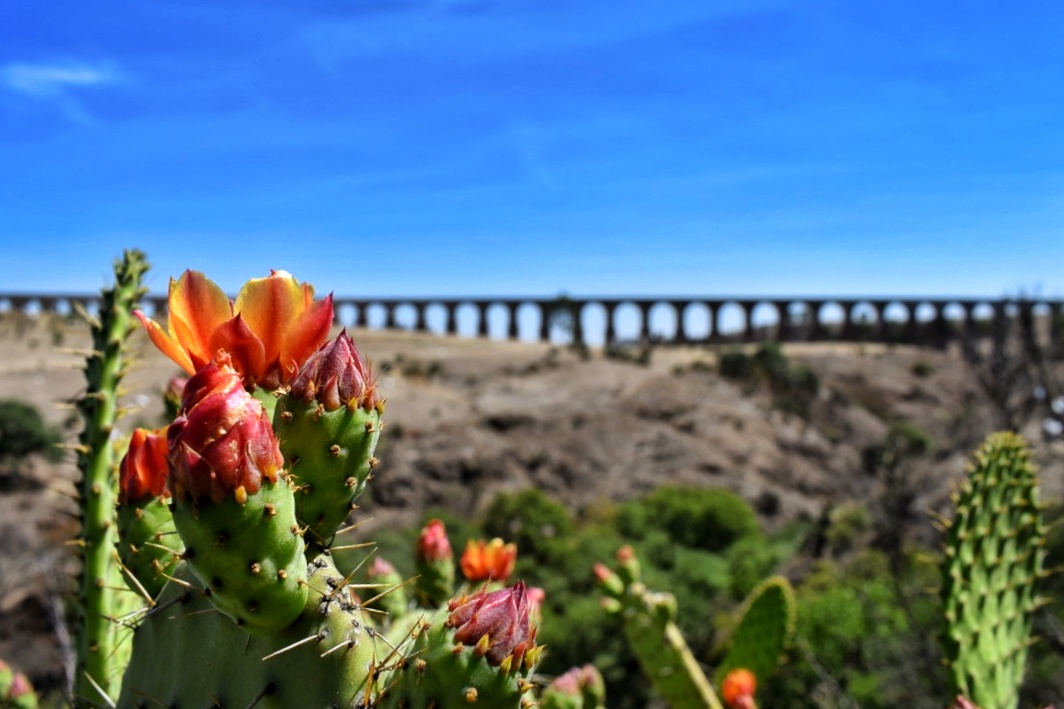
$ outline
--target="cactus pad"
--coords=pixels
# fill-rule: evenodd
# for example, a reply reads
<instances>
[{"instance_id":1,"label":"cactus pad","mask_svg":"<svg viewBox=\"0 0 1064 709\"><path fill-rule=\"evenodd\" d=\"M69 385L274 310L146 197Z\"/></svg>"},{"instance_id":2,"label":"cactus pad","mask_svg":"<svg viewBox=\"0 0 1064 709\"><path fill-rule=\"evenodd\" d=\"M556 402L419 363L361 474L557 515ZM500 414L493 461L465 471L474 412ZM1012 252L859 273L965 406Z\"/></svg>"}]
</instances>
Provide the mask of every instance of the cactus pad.
<instances>
[{"instance_id":1,"label":"cactus pad","mask_svg":"<svg viewBox=\"0 0 1064 709\"><path fill-rule=\"evenodd\" d=\"M1020 436L1010 433L991 434L976 454L956 501L956 512L948 527L943 568L943 596L947 623L942 642L954 694L964 695L984 709L1016 709L1029 646L1033 612L1040 604L1035 587L1043 572L1046 533L1038 498L1038 479L1031 464L1027 444Z\"/></svg>"},{"instance_id":2,"label":"cactus pad","mask_svg":"<svg viewBox=\"0 0 1064 709\"><path fill-rule=\"evenodd\" d=\"M796 621L796 602L793 590L786 578L777 576L765 580L751 592L744 604L741 619L732 637L729 651L715 673L718 684L729 671L739 668L745 668L751 671L758 680L763 680L773 672L793 637Z\"/></svg>"}]
</instances>

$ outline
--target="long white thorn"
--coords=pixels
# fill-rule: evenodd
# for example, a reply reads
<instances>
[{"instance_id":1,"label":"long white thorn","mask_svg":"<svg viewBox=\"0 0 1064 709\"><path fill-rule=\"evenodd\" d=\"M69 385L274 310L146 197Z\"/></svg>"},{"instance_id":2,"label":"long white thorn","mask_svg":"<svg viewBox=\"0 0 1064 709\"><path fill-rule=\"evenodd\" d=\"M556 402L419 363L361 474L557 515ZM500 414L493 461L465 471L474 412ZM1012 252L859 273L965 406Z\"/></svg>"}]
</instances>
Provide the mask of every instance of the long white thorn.
<instances>
[{"instance_id":1,"label":"long white thorn","mask_svg":"<svg viewBox=\"0 0 1064 709\"><path fill-rule=\"evenodd\" d=\"M301 646L313 642L322 640L322 635L319 633L307 637L295 642L268 655L262 658L265 661Z\"/></svg>"},{"instance_id":2,"label":"long white thorn","mask_svg":"<svg viewBox=\"0 0 1064 709\"><path fill-rule=\"evenodd\" d=\"M93 678L93 677L85 671L84 676L92 686L100 695L111 709L116 709L117 706L114 701L100 686Z\"/></svg>"}]
</instances>

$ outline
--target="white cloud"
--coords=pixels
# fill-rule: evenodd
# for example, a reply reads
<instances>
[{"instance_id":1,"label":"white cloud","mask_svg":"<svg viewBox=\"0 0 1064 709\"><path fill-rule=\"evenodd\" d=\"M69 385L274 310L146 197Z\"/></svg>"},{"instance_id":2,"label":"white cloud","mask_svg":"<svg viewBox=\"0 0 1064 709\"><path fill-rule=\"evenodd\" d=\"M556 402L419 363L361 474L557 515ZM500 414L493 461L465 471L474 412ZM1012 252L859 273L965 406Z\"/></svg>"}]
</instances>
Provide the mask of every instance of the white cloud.
<instances>
[{"instance_id":1,"label":"white cloud","mask_svg":"<svg viewBox=\"0 0 1064 709\"><path fill-rule=\"evenodd\" d=\"M10 63L0 68L0 80L7 88L31 95L48 97L62 95L70 88L93 86L112 83L120 78L118 73L111 67L102 65L98 66L76 63L33 64L29 63Z\"/></svg>"}]
</instances>

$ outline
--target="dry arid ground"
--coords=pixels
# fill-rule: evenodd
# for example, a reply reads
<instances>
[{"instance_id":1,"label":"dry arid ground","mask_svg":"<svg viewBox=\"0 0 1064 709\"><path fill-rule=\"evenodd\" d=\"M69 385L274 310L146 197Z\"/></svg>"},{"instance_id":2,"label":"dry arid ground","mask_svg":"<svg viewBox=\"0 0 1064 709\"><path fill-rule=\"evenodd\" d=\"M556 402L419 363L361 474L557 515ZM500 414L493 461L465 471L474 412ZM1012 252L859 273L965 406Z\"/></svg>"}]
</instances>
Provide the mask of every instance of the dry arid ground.
<instances>
[{"instance_id":1,"label":"dry arid ground","mask_svg":"<svg viewBox=\"0 0 1064 709\"><path fill-rule=\"evenodd\" d=\"M967 455L996 424L994 410L959 353L901 346L811 344L786 346L787 357L812 369L820 380L819 392L804 416L782 411L770 392L725 379L716 372L717 352L701 347L653 349L648 364L596 350L583 354L551 345L448 338L430 335L354 331L356 343L375 365L387 404L385 432L378 454L382 462L364 505L368 532L381 525L416 525L427 508L442 507L473 516L500 491L537 486L579 511L602 500L624 500L667 482L724 487L737 491L759 509L770 528L798 515L818 516L829 505L852 499L873 502L882 489L881 478L866 471L864 451L883 442L894 422L908 422L931 437L932 450L906 465L920 520L945 510L948 493L964 469ZM58 686L64 674L57 620L73 569L64 542L75 532L71 500L74 465L35 462L21 479L0 488L0 656L29 671L40 686ZM0 321L0 398L30 401L73 439L77 428L64 404L84 389L80 358L67 350L87 347L86 328L52 321L15 321L10 315ZM177 369L136 333L140 357L127 378L126 402L137 409L124 418L124 428L160 424L162 388ZM1064 479L1062 444L1043 442L1037 420L1025 432L1036 448L1047 498L1060 498ZM933 542L933 525L919 523L915 532Z\"/></svg>"}]
</instances>

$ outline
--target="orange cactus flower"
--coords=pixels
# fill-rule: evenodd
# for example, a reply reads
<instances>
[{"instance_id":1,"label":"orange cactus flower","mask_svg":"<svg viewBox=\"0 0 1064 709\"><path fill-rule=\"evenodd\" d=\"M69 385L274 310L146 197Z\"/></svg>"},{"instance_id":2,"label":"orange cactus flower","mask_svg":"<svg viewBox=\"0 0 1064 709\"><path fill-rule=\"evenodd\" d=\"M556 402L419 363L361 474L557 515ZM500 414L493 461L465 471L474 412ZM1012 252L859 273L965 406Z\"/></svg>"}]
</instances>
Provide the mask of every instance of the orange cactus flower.
<instances>
[{"instance_id":1,"label":"orange cactus flower","mask_svg":"<svg viewBox=\"0 0 1064 709\"><path fill-rule=\"evenodd\" d=\"M488 580L501 582L505 582L513 572L516 561L517 549L515 543L505 544L501 539L496 538L488 542L481 540L469 540L460 561L461 570L468 580L475 582Z\"/></svg>"},{"instance_id":2,"label":"orange cactus flower","mask_svg":"<svg viewBox=\"0 0 1064 709\"><path fill-rule=\"evenodd\" d=\"M168 472L167 428L153 430L138 428L133 431L127 453L120 462L119 471L120 483L119 504L134 503L161 496L169 497L169 493L165 488Z\"/></svg>"},{"instance_id":3,"label":"orange cactus flower","mask_svg":"<svg viewBox=\"0 0 1064 709\"><path fill-rule=\"evenodd\" d=\"M756 691L756 678L750 670L743 668L732 669L724 678L721 687L722 698L729 709L757 709L754 700L754 695Z\"/></svg>"},{"instance_id":4,"label":"orange cactus flower","mask_svg":"<svg viewBox=\"0 0 1064 709\"><path fill-rule=\"evenodd\" d=\"M248 280L241 289L235 301L231 301L216 284L200 272L188 270L179 279L170 281L166 329L139 311L135 312L155 345L189 374L194 374L224 349L230 356L233 368L240 374L246 386L261 386L272 389L287 383L294 378L303 362L326 341L333 321L332 295L315 302L312 285L299 283L290 273L274 270L269 277Z\"/></svg>"}]
</instances>

